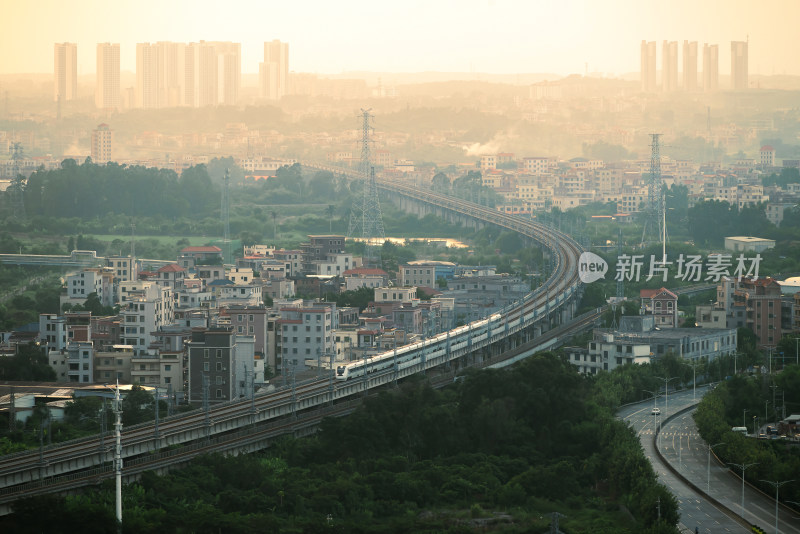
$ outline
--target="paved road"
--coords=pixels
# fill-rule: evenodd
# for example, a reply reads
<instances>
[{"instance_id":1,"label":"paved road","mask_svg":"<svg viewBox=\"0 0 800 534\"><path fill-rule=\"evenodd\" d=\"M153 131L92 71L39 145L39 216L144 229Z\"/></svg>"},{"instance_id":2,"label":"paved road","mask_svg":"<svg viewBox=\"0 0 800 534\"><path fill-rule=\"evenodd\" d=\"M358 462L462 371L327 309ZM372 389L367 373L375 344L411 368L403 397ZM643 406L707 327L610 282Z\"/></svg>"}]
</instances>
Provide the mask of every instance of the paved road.
<instances>
[{"instance_id":1,"label":"paved road","mask_svg":"<svg viewBox=\"0 0 800 534\"><path fill-rule=\"evenodd\" d=\"M709 457L707 445L699 436L690 412L677 416L665 424L659 433L657 445L663 457L681 476L676 475L661 459L656 453L653 438L655 426L671 415L699 401L706 388L698 388L695 396L691 390L669 394L669 408L665 404L664 399L659 399L658 405L662 412L660 417L651 415L652 401L625 407L619 411L618 416L629 422L640 437L644 450L660 479L678 499L682 532L693 532L696 526L701 533L721 533L744 534L753 532L733 516L739 515L749 523L759 526L769 533L775 532L775 505L774 496L767 496L746 484L744 495L745 510L741 508L742 488L741 479L716 460L713 454ZM779 512L779 533L784 534L800 534L800 515L782 508Z\"/></svg>"}]
</instances>

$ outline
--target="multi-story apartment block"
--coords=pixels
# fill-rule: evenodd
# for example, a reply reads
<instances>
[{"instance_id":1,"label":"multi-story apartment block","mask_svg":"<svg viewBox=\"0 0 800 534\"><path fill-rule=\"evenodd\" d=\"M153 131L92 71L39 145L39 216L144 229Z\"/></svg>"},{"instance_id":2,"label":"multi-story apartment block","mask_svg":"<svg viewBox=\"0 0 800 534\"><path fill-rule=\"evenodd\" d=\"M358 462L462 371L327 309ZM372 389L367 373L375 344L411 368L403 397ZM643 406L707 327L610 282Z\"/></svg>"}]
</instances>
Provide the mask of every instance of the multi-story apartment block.
<instances>
[{"instance_id":1,"label":"multi-story apartment block","mask_svg":"<svg viewBox=\"0 0 800 534\"><path fill-rule=\"evenodd\" d=\"M61 305L68 303L72 305L85 303L86 299L91 293L95 293L100 301L105 306L113 306L114 296L113 271L97 268L90 268L66 276L66 294L62 294L61 301Z\"/></svg>"},{"instance_id":2,"label":"multi-story apartment block","mask_svg":"<svg viewBox=\"0 0 800 534\"><path fill-rule=\"evenodd\" d=\"M549 166L548 158L544 157L527 157L522 159L522 171L529 174L539 175L548 172Z\"/></svg>"},{"instance_id":3,"label":"multi-story apartment block","mask_svg":"<svg viewBox=\"0 0 800 534\"><path fill-rule=\"evenodd\" d=\"M191 341L187 343L188 362L187 375L188 380L187 391L189 402L196 404L202 402L205 394L211 404L233 400L250 393L250 381L252 376L254 359L252 338L245 336L239 336L229 328L215 328L211 329L197 328L192 331Z\"/></svg>"},{"instance_id":4,"label":"multi-story apartment block","mask_svg":"<svg viewBox=\"0 0 800 534\"><path fill-rule=\"evenodd\" d=\"M756 279L744 278L740 281L736 281L736 288L733 295L734 306L745 307L746 326L754 332L758 339L760 347L774 347L781 338L782 334L782 306L780 285L770 277Z\"/></svg>"},{"instance_id":5,"label":"multi-story apartment block","mask_svg":"<svg viewBox=\"0 0 800 534\"><path fill-rule=\"evenodd\" d=\"M717 91L719 88L719 55L718 44L710 45L704 42L703 51L703 88L706 92Z\"/></svg>"},{"instance_id":6,"label":"multi-story apartment block","mask_svg":"<svg viewBox=\"0 0 800 534\"><path fill-rule=\"evenodd\" d=\"M133 352L128 346L118 345L107 351L96 351L94 354L94 366L93 370L95 383L105 383L110 384L116 381L123 383L131 383L131 375Z\"/></svg>"},{"instance_id":7,"label":"multi-story apartment block","mask_svg":"<svg viewBox=\"0 0 800 534\"><path fill-rule=\"evenodd\" d=\"M107 256L107 267L113 269L115 279L117 282L137 280L138 277L136 259L129 256Z\"/></svg>"},{"instance_id":8,"label":"multi-story apartment block","mask_svg":"<svg viewBox=\"0 0 800 534\"><path fill-rule=\"evenodd\" d=\"M748 68L749 56L748 52L749 42L731 41L731 82L733 90L746 90L749 86L749 75Z\"/></svg>"},{"instance_id":9,"label":"multi-story apartment block","mask_svg":"<svg viewBox=\"0 0 800 534\"><path fill-rule=\"evenodd\" d=\"M656 330L653 316L627 316L622 318L618 330L604 329L595 329L588 349L578 348L565 348L569 362L579 367L579 372L595 374L600 370L610 371L619 366L636 363L649 363L652 359L661 357L670 352L685 359L696 360L702 358L714 359L722 355L735 353L737 344L737 333L735 329L721 328L708 329L684 328Z\"/></svg>"},{"instance_id":10,"label":"multi-story apartment block","mask_svg":"<svg viewBox=\"0 0 800 534\"><path fill-rule=\"evenodd\" d=\"M663 287L659 289L644 289L640 290L641 308L642 315L652 315L654 318L655 326L661 328L676 328L679 326L678 319L678 295Z\"/></svg>"},{"instance_id":11,"label":"multi-story apartment block","mask_svg":"<svg viewBox=\"0 0 800 534\"><path fill-rule=\"evenodd\" d=\"M283 372L296 372L306 369L305 360L316 359L318 351L322 354L327 354L334 350L332 331L338 328L338 317L335 304L331 303L318 303L304 303L298 307L281 307L279 311L281 318L277 320L276 329L276 354L279 359L276 363Z\"/></svg>"},{"instance_id":12,"label":"multi-story apartment block","mask_svg":"<svg viewBox=\"0 0 800 534\"><path fill-rule=\"evenodd\" d=\"M642 92L649 93L656 91L656 41L641 41L641 65L640 69L641 77L641 88Z\"/></svg>"},{"instance_id":13,"label":"multi-story apartment block","mask_svg":"<svg viewBox=\"0 0 800 534\"><path fill-rule=\"evenodd\" d=\"M154 341L152 333L156 331L162 326L169 325L174 322L174 300L172 289L158 285L152 282L140 282L135 289L128 290L124 303L124 308L120 310L123 344L131 345L135 355L150 353L149 347Z\"/></svg>"},{"instance_id":14,"label":"multi-story apartment block","mask_svg":"<svg viewBox=\"0 0 800 534\"><path fill-rule=\"evenodd\" d=\"M70 101L75 99L77 95L77 45L74 43L56 43L54 46L54 101Z\"/></svg>"},{"instance_id":15,"label":"multi-story apartment block","mask_svg":"<svg viewBox=\"0 0 800 534\"><path fill-rule=\"evenodd\" d=\"M698 45L697 41L691 41L685 40L683 44L683 70L682 74L683 78L683 89L686 91L693 91L697 90L698 60Z\"/></svg>"},{"instance_id":16,"label":"multi-story apartment block","mask_svg":"<svg viewBox=\"0 0 800 534\"><path fill-rule=\"evenodd\" d=\"M186 278L186 269L177 264L169 264L158 269L156 277L153 279L158 285L169 288L176 292L183 287L183 283Z\"/></svg>"},{"instance_id":17,"label":"multi-story apartment block","mask_svg":"<svg viewBox=\"0 0 800 534\"><path fill-rule=\"evenodd\" d=\"M97 45L97 62L96 77L95 100L96 107L100 109L120 109L120 44L101 43Z\"/></svg>"},{"instance_id":18,"label":"multi-story apartment block","mask_svg":"<svg viewBox=\"0 0 800 534\"><path fill-rule=\"evenodd\" d=\"M68 344L66 349L67 369L67 380L71 382L90 383L94 380L94 350L91 341L73 341Z\"/></svg>"},{"instance_id":19,"label":"multi-story apartment block","mask_svg":"<svg viewBox=\"0 0 800 534\"><path fill-rule=\"evenodd\" d=\"M278 40L264 43L264 61L259 64L259 81L260 97L272 100L276 100L281 98L286 95L289 88L288 78L289 68L289 57L288 43L284 43Z\"/></svg>"},{"instance_id":20,"label":"multi-story apartment block","mask_svg":"<svg viewBox=\"0 0 800 534\"><path fill-rule=\"evenodd\" d=\"M673 92L677 90L678 86L678 43L675 41L664 41L662 45L662 90L665 92Z\"/></svg>"},{"instance_id":21,"label":"multi-story apartment block","mask_svg":"<svg viewBox=\"0 0 800 534\"><path fill-rule=\"evenodd\" d=\"M112 160L113 156L113 133L108 124L103 123L99 125L92 131L91 152L92 162L98 164L105 164Z\"/></svg>"}]
</instances>

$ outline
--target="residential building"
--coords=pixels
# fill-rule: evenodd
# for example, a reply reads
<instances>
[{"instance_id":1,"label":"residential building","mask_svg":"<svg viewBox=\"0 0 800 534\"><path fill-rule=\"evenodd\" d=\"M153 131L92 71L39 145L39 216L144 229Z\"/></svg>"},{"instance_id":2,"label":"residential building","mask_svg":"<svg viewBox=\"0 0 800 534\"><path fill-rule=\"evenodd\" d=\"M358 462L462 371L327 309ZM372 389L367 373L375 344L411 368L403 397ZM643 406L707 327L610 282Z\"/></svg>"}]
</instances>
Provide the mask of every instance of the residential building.
<instances>
[{"instance_id":1,"label":"residential building","mask_svg":"<svg viewBox=\"0 0 800 534\"><path fill-rule=\"evenodd\" d=\"M178 264L188 270L194 268L198 265L222 265L223 258L221 248L214 246L191 246L181 249L178 259Z\"/></svg>"},{"instance_id":2,"label":"residential building","mask_svg":"<svg viewBox=\"0 0 800 534\"><path fill-rule=\"evenodd\" d=\"M283 43L277 39L272 41L264 43L264 61L259 64L259 79L260 97L272 100L277 100L288 94L289 52L288 47L288 43Z\"/></svg>"},{"instance_id":3,"label":"residential building","mask_svg":"<svg viewBox=\"0 0 800 534\"><path fill-rule=\"evenodd\" d=\"M750 236L733 236L729 237L725 237L724 244L725 250L737 252L754 252L759 253L775 247L775 240Z\"/></svg>"},{"instance_id":4,"label":"residential building","mask_svg":"<svg viewBox=\"0 0 800 534\"><path fill-rule=\"evenodd\" d=\"M94 350L91 341L74 341L69 343L66 348L67 362L67 380L71 382L90 383L94 381Z\"/></svg>"},{"instance_id":5,"label":"residential building","mask_svg":"<svg viewBox=\"0 0 800 534\"><path fill-rule=\"evenodd\" d=\"M186 269L177 264L172 264L166 265L158 269L156 278L154 280L158 285L172 289L174 294L183 287L183 283L186 278Z\"/></svg>"},{"instance_id":6,"label":"residential building","mask_svg":"<svg viewBox=\"0 0 800 534\"><path fill-rule=\"evenodd\" d=\"M77 45L74 43L66 43L56 43L54 46L54 101L59 102L64 102L74 100L77 96Z\"/></svg>"},{"instance_id":7,"label":"residential building","mask_svg":"<svg viewBox=\"0 0 800 534\"><path fill-rule=\"evenodd\" d=\"M770 277L757 279L745 278L736 282L736 288L733 295L734 305L744 307L746 320L745 325L753 331L758 339L760 347L768 348L776 346L782 335L782 302L780 285Z\"/></svg>"},{"instance_id":8,"label":"residential building","mask_svg":"<svg viewBox=\"0 0 800 534\"><path fill-rule=\"evenodd\" d=\"M107 266L113 269L115 280L119 282L122 281L134 281L138 279L137 266L135 259L130 256L107 256Z\"/></svg>"},{"instance_id":9,"label":"residential building","mask_svg":"<svg viewBox=\"0 0 800 534\"><path fill-rule=\"evenodd\" d=\"M703 89L707 92L717 91L719 88L719 53L718 44L710 45L704 42L703 51Z\"/></svg>"},{"instance_id":10,"label":"residential building","mask_svg":"<svg viewBox=\"0 0 800 534\"><path fill-rule=\"evenodd\" d=\"M124 307L120 311L123 344L132 346L135 355L150 353L149 347L154 341L153 333L163 326L174 323L174 296L171 288L160 286L152 282L140 282L137 284L131 283L131 289L126 292L125 299L122 303Z\"/></svg>"},{"instance_id":11,"label":"residential building","mask_svg":"<svg viewBox=\"0 0 800 534\"><path fill-rule=\"evenodd\" d=\"M114 345L111 350L105 351L96 351L94 354L94 364L93 369L94 377L93 381L100 384L105 383L110 384L118 381L121 383L131 383L131 373L133 352L131 346L119 345Z\"/></svg>"},{"instance_id":12,"label":"residential building","mask_svg":"<svg viewBox=\"0 0 800 534\"><path fill-rule=\"evenodd\" d=\"M664 41L662 45L662 91L667 92L673 92L677 90L678 86L678 45L677 41Z\"/></svg>"},{"instance_id":13,"label":"residential building","mask_svg":"<svg viewBox=\"0 0 800 534\"><path fill-rule=\"evenodd\" d=\"M248 381L252 375L254 358L252 348L252 340L243 335L241 339L229 328L194 328L192 332L191 341L187 342L188 364L187 372L188 382L187 394L189 402L195 404L202 403L205 395L212 404L234 400L249 393Z\"/></svg>"},{"instance_id":14,"label":"residential building","mask_svg":"<svg viewBox=\"0 0 800 534\"><path fill-rule=\"evenodd\" d=\"M692 42L685 40L683 44L683 89L686 91L697 91L698 60L698 43L695 41Z\"/></svg>"},{"instance_id":15,"label":"residential building","mask_svg":"<svg viewBox=\"0 0 800 534\"><path fill-rule=\"evenodd\" d=\"M381 269L377 269L361 267L347 270L342 273L345 284L345 290L349 291L356 290L362 287L372 288L383 287L387 286L389 282L389 275Z\"/></svg>"},{"instance_id":16,"label":"residential building","mask_svg":"<svg viewBox=\"0 0 800 534\"><path fill-rule=\"evenodd\" d=\"M91 150L91 154L92 162L96 164L103 165L107 163L113 159L113 133L108 124L103 123L92 131Z\"/></svg>"},{"instance_id":17,"label":"residential building","mask_svg":"<svg viewBox=\"0 0 800 534\"><path fill-rule=\"evenodd\" d=\"M663 287L659 289L640 289L641 307L640 313L643 315L652 315L654 318L654 325L658 328L676 328L680 326L678 322L678 295Z\"/></svg>"},{"instance_id":18,"label":"residential building","mask_svg":"<svg viewBox=\"0 0 800 534\"><path fill-rule=\"evenodd\" d=\"M731 82L733 90L746 90L749 86L749 77L748 68L749 56L748 49L749 45L748 41L731 41Z\"/></svg>"},{"instance_id":19,"label":"residential building","mask_svg":"<svg viewBox=\"0 0 800 534\"><path fill-rule=\"evenodd\" d=\"M334 344L331 332L338 328L338 317L335 304L331 303L309 302L296 307L279 307L280 318L276 322L276 364L282 372L298 372L306 369L305 360L316 359L318 349L323 355L334 351Z\"/></svg>"},{"instance_id":20,"label":"residential building","mask_svg":"<svg viewBox=\"0 0 800 534\"><path fill-rule=\"evenodd\" d=\"M735 329L720 328L716 329L681 328L656 330L654 316L622 316L619 329L594 329L593 338L586 349L569 347L565 349L569 361L578 367L581 373L595 374L600 370L610 371L622 365L638 363L648 363L654 358L659 358L670 353L689 360L707 359L712 360L722 355L736 353L737 334Z\"/></svg>"},{"instance_id":21,"label":"residential building","mask_svg":"<svg viewBox=\"0 0 800 534\"><path fill-rule=\"evenodd\" d=\"M647 93L656 92L656 41L641 41L641 66L640 70L641 76L641 91Z\"/></svg>"},{"instance_id":22,"label":"residential building","mask_svg":"<svg viewBox=\"0 0 800 534\"><path fill-rule=\"evenodd\" d=\"M763 167L771 167L775 166L775 158L776 152L774 148L770 145L763 145L760 150L760 165Z\"/></svg>"},{"instance_id":23,"label":"residential building","mask_svg":"<svg viewBox=\"0 0 800 534\"><path fill-rule=\"evenodd\" d=\"M97 45L97 62L96 77L95 100L96 107L100 109L111 110L115 110L120 108L120 44L101 43Z\"/></svg>"}]
</instances>

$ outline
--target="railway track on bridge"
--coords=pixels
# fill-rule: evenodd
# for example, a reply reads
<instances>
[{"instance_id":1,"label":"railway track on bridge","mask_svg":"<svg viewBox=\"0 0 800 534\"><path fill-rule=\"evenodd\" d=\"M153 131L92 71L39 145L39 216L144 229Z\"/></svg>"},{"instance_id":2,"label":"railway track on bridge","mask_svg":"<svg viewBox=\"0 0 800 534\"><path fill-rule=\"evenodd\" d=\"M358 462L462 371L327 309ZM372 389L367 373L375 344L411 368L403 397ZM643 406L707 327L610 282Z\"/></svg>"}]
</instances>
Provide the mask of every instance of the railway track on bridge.
<instances>
[{"instance_id":1,"label":"railway track on bridge","mask_svg":"<svg viewBox=\"0 0 800 534\"><path fill-rule=\"evenodd\" d=\"M295 422L311 413L335 415L337 407L410 375L438 368L446 370L437 379L451 380L458 370L467 366L500 366L505 362L522 357L556 338L559 331L553 329L571 319L581 294L578 263L582 248L569 236L542 224L449 196L396 183L379 182L379 188L437 209L454 212L483 224L492 224L516 232L548 249L556 267L541 287L491 317L419 343L409 349L410 355L403 365L398 364L397 349L394 350L394 364L385 369L370 369L368 362L362 377L344 381L334 379L332 370L326 378L285 385L271 392L213 407L208 411L197 411L163 420L157 425L147 424L126 428L122 435L126 477L151 469L162 469L170 463L182 461L209 450L254 450L273 437L269 432L285 432ZM109 476L111 436L97 436L52 446L39 451L28 451L0 457L0 508L7 510L8 503L23 496L67 490L94 483ZM580 318L582 328L597 318L590 313ZM390 351L382 356L387 363L392 356Z\"/></svg>"}]
</instances>

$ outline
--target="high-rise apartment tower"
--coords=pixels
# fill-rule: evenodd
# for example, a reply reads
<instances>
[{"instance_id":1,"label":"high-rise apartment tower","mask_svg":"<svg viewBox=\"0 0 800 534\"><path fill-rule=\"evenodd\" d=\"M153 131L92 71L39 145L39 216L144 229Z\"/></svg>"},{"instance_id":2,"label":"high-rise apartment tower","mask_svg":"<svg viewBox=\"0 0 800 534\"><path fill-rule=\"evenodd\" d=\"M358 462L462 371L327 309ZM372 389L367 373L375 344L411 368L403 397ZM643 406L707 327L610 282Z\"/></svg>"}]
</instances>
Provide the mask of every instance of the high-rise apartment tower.
<instances>
[{"instance_id":1,"label":"high-rise apartment tower","mask_svg":"<svg viewBox=\"0 0 800 534\"><path fill-rule=\"evenodd\" d=\"M717 91L719 88L719 54L718 45L709 45L708 43L704 43L703 52L703 88L706 92L713 91Z\"/></svg>"},{"instance_id":2,"label":"high-rise apartment tower","mask_svg":"<svg viewBox=\"0 0 800 534\"><path fill-rule=\"evenodd\" d=\"M677 41L664 41L662 45L662 90L666 92L673 92L677 90L678 84L678 46Z\"/></svg>"},{"instance_id":3,"label":"high-rise apartment tower","mask_svg":"<svg viewBox=\"0 0 800 534\"><path fill-rule=\"evenodd\" d=\"M644 92L655 92L656 88L656 41L642 41L641 46L641 90Z\"/></svg>"},{"instance_id":4,"label":"high-rise apartment tower","mask_svg":"<svg viewBox=\"0 0 800 534\"><path fill-rule=\"evenodd\" d=\"M695 41L690 42L685 40L683 44L683 89L686 91L693 91L697 90L698 58L698 43Z\"/></svg>"},{"instance_id":5,"label":"high-rise apartment tower","mask_svg":"<svg viewBox=\"0 0 800 534\"><path fill-rule=\"evenodd\" d=\"M287 94L288 88L288 43L283 43L277 39L272 41L264 43L264 60L259 66L259 77L260 97L272 100L276 100Z\"/></svg>"},{"instance_id":6,"label":"high-rise apartment tower","mask_svg":"<svg viewBox=\"0 0 800 534\"><path fill-rule=\"evenodd\" d=\"M732 89L737 90L744 90L749 87L748 68L748 49L749 43L746 41L731 41L731 79Z\"/></svg>"},{"instance_id":7,"label":"high-rise apartment tower","mask_svg":"<svg viewBox=\"0 0 800 534\"><path fill-rule=\"evenodd\" d=\"M101 43L97 45L97 62L95 99L96 107L102 109L119 109L120 105L120 44Z\"/></svg>"},{"instance_id":8,"label":"high-rise apartment tower","mask_svg":"<svg viewBox=\"0 0 800 534\"><path fill-rule=\"evenodd\" d=\"M77 45L74 43L68 43L56 43L54 46L54 101L67 101L75 99L77 94Z\"/></svg>"}]
</instances>

